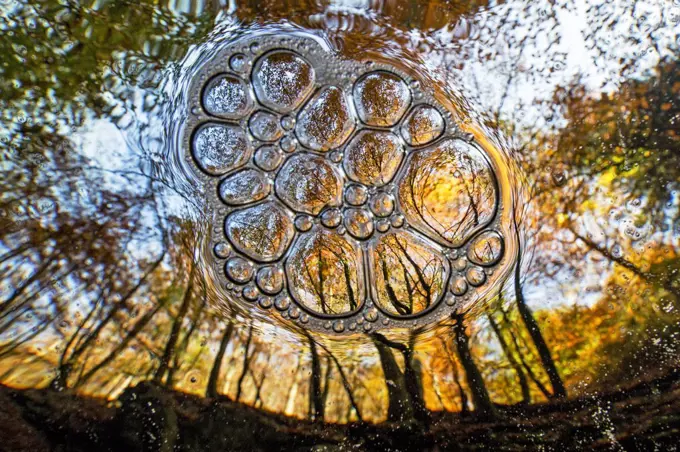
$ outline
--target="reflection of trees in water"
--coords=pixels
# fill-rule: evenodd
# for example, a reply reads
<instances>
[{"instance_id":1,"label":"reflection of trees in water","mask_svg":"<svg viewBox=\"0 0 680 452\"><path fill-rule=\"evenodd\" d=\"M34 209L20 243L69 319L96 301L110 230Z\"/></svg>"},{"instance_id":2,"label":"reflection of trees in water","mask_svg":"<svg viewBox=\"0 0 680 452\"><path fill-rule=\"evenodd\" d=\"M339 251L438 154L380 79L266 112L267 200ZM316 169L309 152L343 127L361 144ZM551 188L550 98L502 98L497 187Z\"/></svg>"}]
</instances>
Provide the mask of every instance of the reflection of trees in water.
<instances>
[{"instance_id":1,"label":"reflection of trees in water","mask_svg":"<svg viewBox=\"0 0 680 452\"><path fill-rule=\"evenodd\" d=\"M202 28L201 21L180 26L176 35L165 36L173 27L141 13L158 11L144 4L125 14L112 5L95 14L85 6L69 5L72 14L56 24L60 31L42 46L48 54L10 66L0 89L8 100L6 117L18 117L24 109L33 122L16 127L9 146L14 150L1 175L0 276L3 288L0 309L0 378L12 385L32 375L26 384L50 384L57 388L77 388L83 393L116 397L123 388L149 378L170 387L212 396L225 396L266 409L334 421L414 418L426 424L429 408L502 415L505 404L537 402L583 392L582 383L590 377L589 391L598 391L664 371L676 364L678 286L677 215L677 136L672 129L677 112L677 55L666 56L652 76L631 78L629 60L620 77L629 79L602 97L576 82L559 87L542 117L563 110L561 126L524 130L500 112L495 118L513 133L522 154L516 156L533 182L527 206L516 206L515 225L526 233L520 263L508 284L514 290L488 305L483 318L457 313L439 337L375 335L357 340L357 355L302 330L300 344L288 345L236 313L215 313L214 289L203 276L196 222L168 214L159 180L136 167L120 173L94 167L64 136L49 128L52 113L76 126L89 114L106 115L113 108L100 99L101 90L120 78L125 89L137 80L126 72L110 74L104 65L118 50L127 50L126 61L145 58L145 69L183 55L189 29ZM406 303L391 303L399 312L410 313L419 300L427 306L437 285L427 276L435 261L413 266L397 243L387 250L394 265L381 264L380 271L404 291ZM535 305L537 284L557 280L566 273L576 281L592 270L594 259L602 261L597 300L586 305L579 291L575 303L551 308ZM655 247L638 252L644 240L623 236L605 220L593 227L584 218L606 218L608 196L641 198L640 220L652 224ZM338 272L352 309L359 301L348 276L353 264L335 247L318 248L317 263L308 267L310 288L321 300L330 273ZM428 174L410 190L422 194L412 201L421 218L431 218L423 202ZM512 94L518 79L507 78L498 112L520 103ZM36 96L58 102L29 109L24 94L28 85L35 86ZM63 63L44 61L68 40L73 40ZM159 42L159 36L168 38L152 56L141 51L144 42ZM427 223L433 230L454 234L460 224ZM524 60L497 57L513 64L506 72L518 78ZM485 30L482 37L500 39L511 25ZM14 29L25 41L41 35L19 28ZM494 20L493 8L473 26L483 29L482 19ZM479 185L464 186L471 202ZM598 44L600 51L612 59L611 46ZM464 218L474 219L476 203L472 202ZM50 85L35 83L29 77L57 81ZM91 25L97 42L82 34ZM527 21L539 20L531 5ZM7 84L14 79L22 81L19 89ZM121 36L115 28L130 23Z\"/></svg>"}]
</instances>

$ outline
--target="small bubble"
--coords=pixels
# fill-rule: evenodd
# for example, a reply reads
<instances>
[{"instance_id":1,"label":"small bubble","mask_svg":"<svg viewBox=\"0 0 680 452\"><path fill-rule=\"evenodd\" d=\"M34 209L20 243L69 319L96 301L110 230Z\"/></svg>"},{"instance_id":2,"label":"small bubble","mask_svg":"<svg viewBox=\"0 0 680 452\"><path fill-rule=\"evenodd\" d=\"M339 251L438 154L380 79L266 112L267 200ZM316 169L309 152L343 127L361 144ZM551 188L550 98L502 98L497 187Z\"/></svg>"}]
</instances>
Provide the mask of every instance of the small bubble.
<instances>
[{"instance_id":1,"label":"small bubble","mask_svg":"<svg viewBox=\"0 0 680 452\"><path fill-rule=\"evenodd\" d=\"M281 296L277 298L276 299L274 305L279 311L283 311L287 310L291 303L290 297L286 296Z\"/></svg>"},{"instance_id":2,"label":"small bubble","mask_svg":"<svg viewBox=\"0 0 680 452\"><path fill-rule=\"evenodd\" d=\"M247 60L246 55L238 53L240 54L235 54L230 58L229 63L230 67L233 71L241 73L246 71L247 65Z\"/></svg>"},{"instance_id":3,"label":"small bubble","mask_svg":"<svg viewBox=\"0 0 680 452\"><path fill-rule=\"evenodd\" d=\"M466 278L469 283L473 286L481 286L486 280L486 275L482 269L478 267L474 266L468 269L466 273Z\"/></svg>"},{"instance_id":4,"label":"small bubble","mask_svg":"<svg viewBox=\"0 0 680 452\"><path fill-rule=\"evenodd\" d=\"M342 215L339 209L335 208L331 208L323 212L321 216L321 221L323 225L329 228L334 228L338 226L342 220Z\"/></svg>"},{"instance_id":5,"label":"small bubble","mask_svg":"<svg viewBox=\"0 0 680 452\"><path fill-rule=\"evenodd\" d=\"M295 220L295 226L298 231L302 232L306 232L310 230L313 224L311 217L307 215L299 215Z\"/></svg>"},{"instance_id":6,"label":"small bubble","mask_svg":"<svg viewBox=\"0 0 680 452\"><path fill-rule=\"evenodd\" d=\"M367 321L371 322L375 322L378 318L378 312L376 308L370 308L364 313L364 317Z\"/></svg>"},{"instance_id":7,"label":"small bubble","mask_svg":"<svg viewBox=\"0 0 680 452\"><path fill-rule=\"evenodd\" d=\"M365 186L355 184L351 184L345 191L345 199L347 203L351 205L358 206L363 205L367 200L368 196L368 192Z\"/></svg>"},{"instance_id":8,"label":"small bubble","mask_svg":"<svg viewBox=\"0 0 680 452\"><path fill-rule=\"evenodd\" d=\"M281 125L284 130L289 131L293 129L295 125L295 119L293 116L287 115L281 118Z\"/></svg>"},{"instance_id":9,"label":"small bubble","mask_svg":"<svg viewBox=\"0 0 680 452\"><path fill-rule=\"evenodd\" d=\"M291 153L295 151L297 147L298 143L297 139L291 136L286 136L281 139L281 140L279 144L280 148L285 152L287 153Z\"/></svg>"},{"instance_id":10,"label":"small bubble","mask_svg":"<svg viewBox=\"0 0 680 452\"><path fill-rule=\"evenodd\" d=\"M214 248L214 252L217 257L222 259L226 258L230 255L232 250L230 245L228 243L224 242L219 242L221 243L216 244Z\"/></svg>"}]
</instances>

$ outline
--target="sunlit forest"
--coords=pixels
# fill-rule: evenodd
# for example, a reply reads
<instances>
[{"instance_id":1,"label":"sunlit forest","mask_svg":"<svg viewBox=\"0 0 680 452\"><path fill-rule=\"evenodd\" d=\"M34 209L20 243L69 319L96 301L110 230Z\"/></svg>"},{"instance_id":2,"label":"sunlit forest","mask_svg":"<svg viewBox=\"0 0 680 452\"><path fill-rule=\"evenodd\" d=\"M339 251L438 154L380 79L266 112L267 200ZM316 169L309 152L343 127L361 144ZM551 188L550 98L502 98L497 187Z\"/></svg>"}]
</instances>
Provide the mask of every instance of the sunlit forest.
<instances>
[{"instance_id":1,"label":"sunlit forest","mask_svg":"<svg viewBox=\"0 0 680 452\"><path fill-rule=\"evenodd\" d=\"M488 448L492 450L676 450L680 430L680 3L669 1L374 1L194 2L21 0L0 5L0 319L0 450L468 450ZM232 302L203 256L211 255L200 191L176 161L177 136L186 115L187 90L193 71L226 42L270 29L276 32L310 30L347 58L407 59L422 67L461 120L461 129L511 162L499 178L510 200L503 208L518 247L513 267L486 296L438 323L334 337L287 322L275 305L266 314Z\"/></svg>"}]
</instances>

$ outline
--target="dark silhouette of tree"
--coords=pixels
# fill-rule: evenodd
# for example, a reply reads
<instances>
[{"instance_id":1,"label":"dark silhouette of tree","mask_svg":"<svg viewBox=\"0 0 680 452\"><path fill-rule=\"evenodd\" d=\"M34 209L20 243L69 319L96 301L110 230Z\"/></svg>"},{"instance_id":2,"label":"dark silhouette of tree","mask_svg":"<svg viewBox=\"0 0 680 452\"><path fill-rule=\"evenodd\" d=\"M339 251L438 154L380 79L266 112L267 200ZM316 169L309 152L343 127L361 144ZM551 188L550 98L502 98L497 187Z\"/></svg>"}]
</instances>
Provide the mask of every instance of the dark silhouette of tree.
<instances>
[{"instance_id":1,"label":"dark silhouette of tree","mask_svg":"<svg viewBox=\"0 0 680 452\"><path fill-rule=\"evenodd\" d=\"M451 326L459 358L464 370L468 387L472 395L472 399L475 409L475 413L482 417L489 418L494 418L498 416L497 409L491 400L487 390L481 373L478 368L470 351L469 340L464 322L464 314L455 311L452 315L453 322Z\"/></svg>"},{"instance_id":2,"label":"dark silhouette of tree","mask_svg":"<svg viewBox=\"0 0 680 452\"><path fill-rule=\"evenodd\" d=\"M217 386L219 380L220 372L224 358L224 355L228 344L232 336L234 325L233 318L230 318L222 335L217 353L213 362L208 381L206 392L206 396L211 397L216 397L218 393Z\"/></svg>"},{"instance_id":3,"label":"dark silhouette of tree","mask_svg":"<svg viewBox=\"0 0 680 452\"><path fill-rule=\"evenodd\" d=\"M414 366L413 347L418 331L412 331L410 337L408 346L398 342L390 340L380 333L375 333L371 335L379 353L388 388L389 400L388 419L407 419L411 416L418 421L426 423L428 419L428 414L425 407L422 391L422 377ZM404 372L400 370L390 349L398 350L403 356L404 362ZM390 386L395 387L394 391L390 392ZM393 406L396 402L399 406Z\"/></svg>"},{"instance_id":4,"label":"dark silhouette of tree","mask_svg":"<svg viewBox=\"0 0 680 452\"><path fill-rule=\"evenodd\" d=\"M250 347L252 340L253 326L252 321L248 329L247 337L246 341L244 345L244 354L242 370L239 377L237 384L237 389L235 397L235 401L240 401L244 381L247 375L250 361L255 352L250 352Z\"/></svg>"}]
</instances>

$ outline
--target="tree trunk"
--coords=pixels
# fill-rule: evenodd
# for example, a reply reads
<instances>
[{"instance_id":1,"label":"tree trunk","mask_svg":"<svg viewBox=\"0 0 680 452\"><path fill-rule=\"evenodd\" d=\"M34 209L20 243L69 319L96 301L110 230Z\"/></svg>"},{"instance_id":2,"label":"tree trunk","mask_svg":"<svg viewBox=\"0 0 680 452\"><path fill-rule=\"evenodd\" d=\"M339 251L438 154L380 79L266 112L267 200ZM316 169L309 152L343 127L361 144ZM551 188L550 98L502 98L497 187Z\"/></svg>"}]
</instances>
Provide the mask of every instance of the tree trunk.
<instances>
[{"instance_id":1,"label":"tree trunk","mask_svg":"<svg viewBox=\"0 0 680 452\"><path fill-rule=\"evenodd\" d=\"M188 311L192 299L195 273L196 269L195 261L192 259L189 277L183 300L173 324L163 355L160 360L159 366L154 375L154 381L160 383L168 370L175 350L184 318ZM165 383L170 384L169 378Z\"/></svg>"},{"instance_id":2,"label":"tree trunk","mask_svg":"<svg viewBox=\"0 0 680 452\"><path fill-rule=\"evenodd\" d=\"M467 383L472 395L473 403L475 407L475 412L484 417L489 418L497 417L497 412L495 407L491 401L481 374L471 354L469 347L469 340L463 323L464 317L462 314L454 313L453 318L454 322L453 327L454 336L459 357L462 365L465 372Z\"/></svg>"},{"instance_id":3,"label":"tree trunk","mask_svg":"<svg viewBox=\"0 0 680 452\"><path fill-rule=\"evenodd\" d=\"M487 316L491 326L500 343L501 347L516 375L521 389L522 397L522 403L527 404L531 403L531 397L530 390L527 378L518 362L515 358L498 325L491 314L487 313Z\"/></svg>"},{"instance_id":4,"label":"tree trunk","mask_svg":"<svg viewBox=\"0 0 680 452\"><path fill-rule=\"evenodd\" d=\"M394 357L390 348L373 335L372 339L378 351L388 392L388 409L387 420L394 422L403 422L414 418L413 408L407 391L403 375Z\"/></svg>"},{"instance_id":5,"label":"tree trunk","mask_svg":"<svg viewBox=\"0 0 680 452\"><path fill-rule=\"evenodd\" d=\"M235 400L238 402L240 399L242 391L242 386L246 376L250 358L249 353L250 346L252 339L252 331L253 327L251 322L249 329L244 352L243 368L237 384L237 390Z\"/></svg>"},{"instance_id":6,"label":"tree trunk","mask_svg":"<svg viewBox=\"0 0 680 452\"><path fill-rule=\"evenodd\" d=\"M323 420L324 411L323 402L323 396L321 388L321 367L316 344L312 337L308 334L308 340L310 348L312 370L311 374L310 389L310 397L309 401L310 407L310 413L314 420L321 421Z\"/></svg>"},{"instance_id":7,"label":"tree trunk","mask_svg":"<svg viewBox=\"0 0 680 452\"><path fill-rule=\"evenodd\" d=\"M544 339L539 327L530 308L526 305L523 293L520 276L521 252L514 273L514 287L518 310L525 326L527 329L539 355L542 364L547 374L553 389L553 397L558 398L565 398L567 395L566 389L556 367L547 344Z\"/></svg>"},{"instance_id":8,"label":"tree trunk","mask_svg":"<svg viewBox=\"0 0 680 452\"><path fill-rule=\"evenodd\" d=\"M206 392L207 397L217 397L217 385L224 355L233 331L233 320L230 319L225 331L220 342L219 348L212 367L207 385Z\"/></svg>"}]
</instances>

